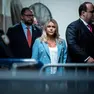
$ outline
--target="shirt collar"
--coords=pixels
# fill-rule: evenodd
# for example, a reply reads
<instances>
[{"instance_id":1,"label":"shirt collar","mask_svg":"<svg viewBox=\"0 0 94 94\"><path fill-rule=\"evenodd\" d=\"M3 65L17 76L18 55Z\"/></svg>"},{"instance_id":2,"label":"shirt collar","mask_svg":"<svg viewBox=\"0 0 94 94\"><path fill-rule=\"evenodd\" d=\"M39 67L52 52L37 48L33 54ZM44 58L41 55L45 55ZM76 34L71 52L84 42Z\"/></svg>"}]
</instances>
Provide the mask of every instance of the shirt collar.
<instances>
[{"instance_id":1,"label":"shirt collar","mask_svg":"<svg viewBox=\"0 0 94 94\"><path fill-rule=\"evenodd\" d=\"M81 20L84 24L85 25L87 26L89 24L87 23L81 18L80 17Z\"/></svg>"},{"instance_id":2,"label":"shirt collar","mask_svg":"<svg viewBox=\"0 0 94 94\"><path fill-rule=\"evenodd\" d=\"M21 26L22 24L23 29L27 29L27 27L24 23L24 22L21 21ZM30 27L31 31L32 29L32 24Z\"/></svg>"}]
</instances>

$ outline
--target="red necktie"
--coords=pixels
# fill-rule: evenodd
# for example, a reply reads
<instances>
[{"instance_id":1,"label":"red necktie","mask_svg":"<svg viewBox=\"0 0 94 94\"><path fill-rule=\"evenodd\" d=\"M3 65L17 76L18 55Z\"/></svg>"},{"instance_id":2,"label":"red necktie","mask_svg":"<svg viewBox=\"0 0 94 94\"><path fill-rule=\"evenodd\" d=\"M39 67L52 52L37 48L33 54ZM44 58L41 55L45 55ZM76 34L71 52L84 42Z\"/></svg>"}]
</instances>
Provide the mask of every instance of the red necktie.
<instances>
[{"instance_id":1,"label":"red necktie","mask_svg":"<svg viewBox=\"0 0 94 94\"><path fill-rule=\"evenodd\" d=\"M91 33L92 31L92 27L89 25L87 25L90 31Z\"/></svg>"},{"instance_id":2,"label":"red necktie","mask_svg":"<svg viewBox=\"0 0 94 94\"><path fill-rule=\"evenodd\" d=\"M31 47L31 35L30 30L31 29L27 28L27 39L29 47Z\"/></svg>"}]
</instances>

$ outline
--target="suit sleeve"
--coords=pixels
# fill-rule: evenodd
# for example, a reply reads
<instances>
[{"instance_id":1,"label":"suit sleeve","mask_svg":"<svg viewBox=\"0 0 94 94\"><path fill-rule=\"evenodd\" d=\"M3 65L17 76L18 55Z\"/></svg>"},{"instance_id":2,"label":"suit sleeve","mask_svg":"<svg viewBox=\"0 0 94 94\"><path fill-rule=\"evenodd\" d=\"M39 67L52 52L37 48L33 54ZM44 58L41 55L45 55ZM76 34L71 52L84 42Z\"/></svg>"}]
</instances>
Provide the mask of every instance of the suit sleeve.
<instances>
[{"instance_id":1,"label":"suit sleeve","mask_svg":"<svg viewBox=\"0 0 94 94\"><path fill-rule=\"evenodd\" d=\"M7 33L6 33L10 41L11 41L12 34L12 30L13 29L9 28L8 29Z\"/></svg>"}]
</instances>

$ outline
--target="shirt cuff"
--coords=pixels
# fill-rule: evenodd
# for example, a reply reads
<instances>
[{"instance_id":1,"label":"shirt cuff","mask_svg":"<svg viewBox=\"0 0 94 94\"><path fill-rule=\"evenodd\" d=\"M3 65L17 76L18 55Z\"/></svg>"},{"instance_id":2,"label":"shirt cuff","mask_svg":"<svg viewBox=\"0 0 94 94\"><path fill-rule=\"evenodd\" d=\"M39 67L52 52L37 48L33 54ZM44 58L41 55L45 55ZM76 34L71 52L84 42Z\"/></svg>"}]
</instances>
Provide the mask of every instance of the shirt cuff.
<instances>
[{"instance_id":1,"label":"shirt cuff","mask_svg":"<svg viewBox=\"0 0 94 94\"><path fill-rule=\"evenodd\" d=\"M84 61L85 63L90 57L91 56L87 57Z\"/></svg>"}]
</instances>

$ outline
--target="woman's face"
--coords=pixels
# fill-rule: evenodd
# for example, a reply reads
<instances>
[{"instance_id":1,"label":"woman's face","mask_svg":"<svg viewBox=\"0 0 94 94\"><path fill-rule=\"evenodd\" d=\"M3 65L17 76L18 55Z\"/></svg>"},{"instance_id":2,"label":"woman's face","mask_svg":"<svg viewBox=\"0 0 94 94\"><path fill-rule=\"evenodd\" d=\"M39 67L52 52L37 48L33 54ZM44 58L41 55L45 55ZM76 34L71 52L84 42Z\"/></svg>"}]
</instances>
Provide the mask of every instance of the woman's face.
<instances>
[{"instance_id":1,"label":"woman's face","mask_svg":"<svg viewBox=\"0 0 94 94\"><path fill-rule=\"evenodd\" d=\"M53 22L49 22L46 28L46 31L47 35L52 36L55 34L56 34L56 27L54 23Z\"/></svg>"}]
</instances>

